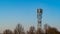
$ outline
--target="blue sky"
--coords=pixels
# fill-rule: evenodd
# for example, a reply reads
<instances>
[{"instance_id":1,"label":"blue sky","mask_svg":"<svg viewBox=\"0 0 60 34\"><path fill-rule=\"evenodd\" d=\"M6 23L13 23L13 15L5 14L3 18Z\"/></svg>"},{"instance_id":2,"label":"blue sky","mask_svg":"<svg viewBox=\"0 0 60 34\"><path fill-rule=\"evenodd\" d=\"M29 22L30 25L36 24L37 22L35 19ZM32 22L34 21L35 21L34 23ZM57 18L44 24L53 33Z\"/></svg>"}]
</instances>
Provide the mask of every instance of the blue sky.
<instances>
[{"instance_id":1,"label":"blue sky","mask_svg":"<svg viewBox=\"0 0 60 34\"><path fill-rule=\"evenodd\" d=\"M59 19L60 15L60 1L58 0L0 0L0 32L1 32L6 29L14 29L18 23L22 24L23 25L25 29L29 28L31 25L37 27L37 18L36 14L37 16L36 10L37 12L37 8L42 8L43 10L43 16L42 21L42 25L46 24L46 23L52 26L53 27L58 27L56 28L60 29L60 17Z\"/></svg>"}]
</instances>

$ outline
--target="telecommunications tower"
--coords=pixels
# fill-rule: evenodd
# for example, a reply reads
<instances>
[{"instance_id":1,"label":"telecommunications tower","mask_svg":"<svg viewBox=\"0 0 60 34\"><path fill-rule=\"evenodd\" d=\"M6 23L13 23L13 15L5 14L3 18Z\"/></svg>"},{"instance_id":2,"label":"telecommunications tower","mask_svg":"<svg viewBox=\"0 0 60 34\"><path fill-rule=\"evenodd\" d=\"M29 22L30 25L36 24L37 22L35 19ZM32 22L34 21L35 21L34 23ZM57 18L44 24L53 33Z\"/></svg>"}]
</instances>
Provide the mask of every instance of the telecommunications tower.
<instances>
[{"instance_id":1,"label":"telecommunications tower","mask_svg":"<svg viewBox=\"0 0 60 34\"><path fill-rule=\"evenodd\" d=\"M40 29L42 28L42 9L37 9L37 19L38 25L37 23L37 28Z\"/></svg>"}]
</instances>

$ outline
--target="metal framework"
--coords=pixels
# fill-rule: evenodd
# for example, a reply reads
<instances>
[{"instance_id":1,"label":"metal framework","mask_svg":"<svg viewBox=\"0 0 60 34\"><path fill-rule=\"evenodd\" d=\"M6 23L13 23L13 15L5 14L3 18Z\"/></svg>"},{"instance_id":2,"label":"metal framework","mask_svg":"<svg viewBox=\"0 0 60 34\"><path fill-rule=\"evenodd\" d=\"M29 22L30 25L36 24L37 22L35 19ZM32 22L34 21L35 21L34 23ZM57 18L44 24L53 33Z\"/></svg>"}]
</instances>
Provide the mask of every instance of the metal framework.
<instances>
[{"instance_id":1,"label":"metal framework","mask_svg":"<svg viewBox=\"0 0 60 34\"><path fill-rule=\"evenodd\" d=\"M37 9L37 19L38 23L37 27L41 29L42 27L42 9Z\"/></svg>"}]
</instances>

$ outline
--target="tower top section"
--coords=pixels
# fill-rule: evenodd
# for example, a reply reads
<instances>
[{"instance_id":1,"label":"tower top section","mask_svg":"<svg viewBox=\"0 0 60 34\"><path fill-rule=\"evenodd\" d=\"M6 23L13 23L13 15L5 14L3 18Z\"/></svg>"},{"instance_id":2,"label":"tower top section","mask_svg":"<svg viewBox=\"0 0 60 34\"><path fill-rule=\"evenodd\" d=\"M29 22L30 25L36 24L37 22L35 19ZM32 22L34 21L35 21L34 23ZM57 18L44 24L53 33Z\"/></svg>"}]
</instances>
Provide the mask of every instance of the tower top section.
<instances>
[{"instance_id":1,"label":"tower top section","mask_svg":"<svg viewBox=\"0 0 60 34\"><path fill-rule=\"evenodd\" d=\"M42 13L42 9L37 9L37 13Z\"/></svg>"}]
</instances>

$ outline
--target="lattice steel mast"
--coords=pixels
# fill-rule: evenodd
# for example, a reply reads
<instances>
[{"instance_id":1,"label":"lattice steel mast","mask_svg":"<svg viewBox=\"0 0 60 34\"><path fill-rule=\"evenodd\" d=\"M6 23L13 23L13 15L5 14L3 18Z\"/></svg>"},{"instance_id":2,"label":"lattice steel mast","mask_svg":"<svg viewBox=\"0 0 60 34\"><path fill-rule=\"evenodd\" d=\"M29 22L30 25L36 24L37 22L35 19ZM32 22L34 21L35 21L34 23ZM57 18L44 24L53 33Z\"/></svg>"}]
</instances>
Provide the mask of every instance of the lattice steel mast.
<instances>
[{"instance_id":1,"label":"lattice steel mast","mask_svg":"<svg viewBox=\"0 0 60 34\"><path fill-rule=\"evenodd\" d=\"M37 9L37 19L38 23L37 28L40 28L41 30L42 26L42 9Z\"/></svg>"}]
</instances>

